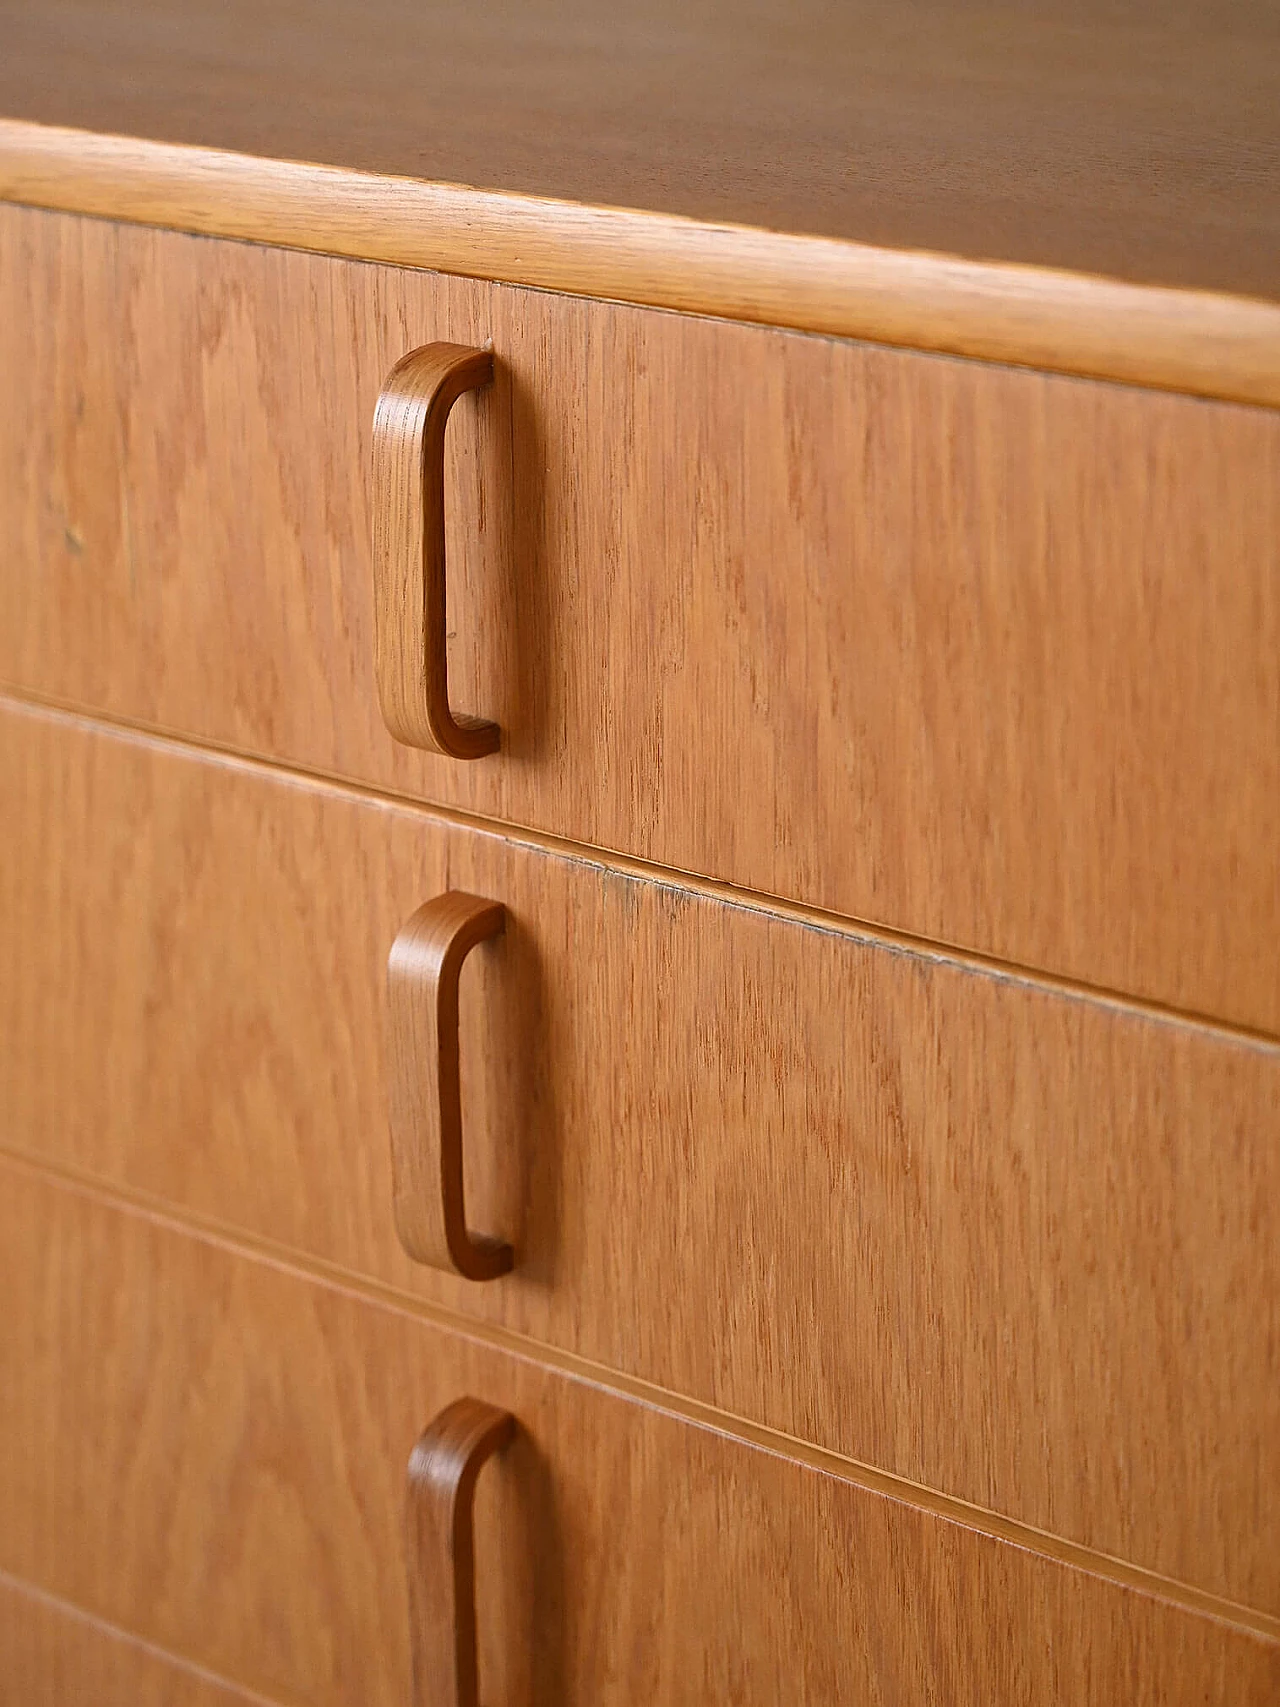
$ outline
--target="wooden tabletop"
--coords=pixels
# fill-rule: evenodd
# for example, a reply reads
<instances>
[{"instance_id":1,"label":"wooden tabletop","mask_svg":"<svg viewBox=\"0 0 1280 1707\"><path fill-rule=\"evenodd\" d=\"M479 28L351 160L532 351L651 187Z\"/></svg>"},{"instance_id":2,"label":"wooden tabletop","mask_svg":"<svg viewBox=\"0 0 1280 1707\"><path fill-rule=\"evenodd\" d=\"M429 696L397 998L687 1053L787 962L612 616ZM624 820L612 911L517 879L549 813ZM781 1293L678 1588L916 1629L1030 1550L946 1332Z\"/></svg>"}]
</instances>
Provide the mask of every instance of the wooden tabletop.
<instances>
[{"instance_id":1,"label":"wooden tabletop","mask_svg":"<svg viewBox=\"0 0 1280 1707\"><path fill-rule=\"evenodd\" d=\"M404 176L974 258L1046 265L1133 281L1280 298L1280 4L1029 0L614 0L311 0L0 0L0 114L52 124Z\"/></svg>"},{"instance_id":2,"label":"wooden tabletop","mask_svg":"<svg viewBox=\"0 0 1280 1707\"><path fill-rule=\"evenodd\" d=\"M823 0L309 0L0 0L0 200L284 246L1280 407L1280 0Z\"/></svg>"}]
</instances>

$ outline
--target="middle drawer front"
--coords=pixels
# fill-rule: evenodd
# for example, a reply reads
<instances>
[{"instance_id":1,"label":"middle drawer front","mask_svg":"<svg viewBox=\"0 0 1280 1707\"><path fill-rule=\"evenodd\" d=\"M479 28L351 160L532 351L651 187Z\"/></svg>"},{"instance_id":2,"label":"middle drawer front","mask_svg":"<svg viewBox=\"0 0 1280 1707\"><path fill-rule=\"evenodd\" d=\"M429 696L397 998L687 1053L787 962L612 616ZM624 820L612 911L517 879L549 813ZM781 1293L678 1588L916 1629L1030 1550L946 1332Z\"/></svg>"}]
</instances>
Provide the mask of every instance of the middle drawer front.
<instances>
[{"instance_id":1,"label":"middle drawer front","mask_svg":"<svg viewBox=\"0 0 1280 1707\"><path fill-rule=\"evenodd\" d=\"M1272 1366L1280 1325L1280 1155L1274 1142L1280 1051L636 878L434 816L10 704L0 719L0 817L12 830L0 880L0 1021L9 1057L0 1092L2 1143L134 1188L1269 1612L1280 1612L1280 1395ZM385 969L391 941L419 904L449 889L505 904L507 934L470 955L461 984L462 1111L470 1222L515 1242L516 1268L480 1285L410 1263L394 1234L382 1034Z\"/></svg>"}]
</instances>

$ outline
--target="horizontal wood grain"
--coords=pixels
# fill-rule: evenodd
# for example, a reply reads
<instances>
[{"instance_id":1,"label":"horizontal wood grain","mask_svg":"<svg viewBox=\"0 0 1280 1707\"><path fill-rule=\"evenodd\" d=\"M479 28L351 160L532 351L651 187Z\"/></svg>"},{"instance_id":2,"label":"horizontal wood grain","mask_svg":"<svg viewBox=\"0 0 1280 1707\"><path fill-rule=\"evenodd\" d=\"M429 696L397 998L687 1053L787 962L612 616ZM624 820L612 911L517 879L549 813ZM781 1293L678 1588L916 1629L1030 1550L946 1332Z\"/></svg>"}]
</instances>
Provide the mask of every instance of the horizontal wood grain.
<instances>
[{"instance_id":1,"label":"horizontal wood grain","mask_svg":"<svg viewBox=\"0 0 1280 1707\"><path fill-rule=\"evenodd\" d=\"M671 0L547 4L371 1L354 10L340 0L54 0L40 7L4 0L0 114L50 124L351 169L365 174L523 192L581 205L638 208L725 224L1215 290L1280 295L1280 21L1269 0L1148 7L1082 0L1069 9L1003 0L871 0L852 8L808 0L777 4L675 6Z\"/></svg>"},{"instance_id":2,"label":"horizontal wood grain","mask_svg":"<svg viewBox=\"0 0 1280 1707\"><path fill-rule=\"evenodd\" d=\"M0 199L16 203L638 304L1031 367L1255 404L1280 406L1280 307L1268 298L1274 274L1236 286L1261 295L1232 294L810 235L513 193L61 128L0 118Z\"/></svg>"},{"instance_id":3,"label":"horizontal wood grain","mask_svg":"<svg viewBox=\"0 0 1280 1707\"><path fill-rule=\"evenodd\" d=\"M0 869L0 1029L8 1041L0 1108L4 1143L220 1221L1266 1613L1280 1614L1280 1562L1272 1545L1280 1486L1278 1050L885 945L710 900L391 805L11 706L0 720L0 822L21 826ZM396 1235L381 1021L387 947L419 901L456 887L502 901L506 933L466 962L460 1005L467 1207L472 1226L503 1231L521 1254L513 1274L480 1287L409 1262Z\"/></svg>"},{"instance_id":4,"label":"horizontal wood grain","mask_svg":"<svg viewBox=\"0 0 1280 1707\"><path fill-rule=\"evenodd\" d=\"M230 1686L213 1675L128 1636L100 1620L0 1573L0 1704L4 1707L273 1707L267 1697Z\"/></svg>"},{"instance_id":5,"label":"horizontal wood grain","mask_svg":"<svg viewBox=\"0 0 1280 1707\"><path fill-rule=\"evenodd\" d=\"M249 1684L320 1704L399 1707L409 1696L408 1579L401 1534L405 1445L442 1405L466 1392L519 1418L518 1435L480 1479L475 1507L481 1699L510 1706L717 1700L757 1703L1043 1703L1263 1707L1280 1688L1280 1644L1119 1587L474 1343L0 1166L0 1273L8 1306L0 1319L7 1451L0 1455L0 1564Z\"/></svg>"},{"instance_id":6,"label":"horizontal wood grain","mask_svg":"<svg viewBox=\"0 0 1280 1707\"><path fill-rule=\"evenodd\" d=\"M1280 415L451 279L0 208L0 365L15 387L0 421L0 679L81 704L521 824L1273 1033L1280 1025L1280 642ZM374 682L369 464L374 399L396 359L435 338L478 346L493 339L496 380L454 406L447 449L450 692L503 727L503 752L470 765L401 748L382 725Z\"/></svg>"}]
</instances>

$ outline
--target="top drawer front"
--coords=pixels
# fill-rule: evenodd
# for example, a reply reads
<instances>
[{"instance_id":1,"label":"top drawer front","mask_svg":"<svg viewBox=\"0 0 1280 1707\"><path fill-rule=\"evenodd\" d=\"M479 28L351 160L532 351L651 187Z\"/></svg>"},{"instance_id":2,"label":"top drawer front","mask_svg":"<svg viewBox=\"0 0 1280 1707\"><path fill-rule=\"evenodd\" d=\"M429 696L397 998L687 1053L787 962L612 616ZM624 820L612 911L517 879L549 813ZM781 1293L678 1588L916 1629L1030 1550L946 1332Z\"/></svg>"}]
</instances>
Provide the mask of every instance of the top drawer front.
<instances>
[{"instance_id":1,"label":"top drawer front","mask_svg":"<svg viewBox=\"0 0 1280 1707\"><path fill-rule=\"evenodd\" d=\"M1280 417L1270 413L360 264L0 208L0 367L16 390L0 420L0 675L11 684L571 836L1272 1031L1280 1029L1280 861ZM502 753L467 764L397 746L380 722L373 680L369 475L371 414L382 378L405 351L436 339L476 345L493 338L496 383L456 405L446 461L454 703L503 726Z\"/></svg>"}]
</instances>

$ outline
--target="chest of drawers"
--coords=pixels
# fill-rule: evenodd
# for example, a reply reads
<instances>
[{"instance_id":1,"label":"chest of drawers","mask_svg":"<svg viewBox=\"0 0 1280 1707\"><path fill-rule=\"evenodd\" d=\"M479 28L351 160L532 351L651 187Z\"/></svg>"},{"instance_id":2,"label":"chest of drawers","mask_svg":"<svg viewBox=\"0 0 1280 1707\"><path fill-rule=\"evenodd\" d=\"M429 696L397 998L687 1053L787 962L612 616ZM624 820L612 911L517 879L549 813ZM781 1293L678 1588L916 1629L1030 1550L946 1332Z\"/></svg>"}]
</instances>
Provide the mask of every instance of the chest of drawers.
<instances>
[{"instance_id":1,"label":"chest of drawers","mask_svg":"<svg viewBox=\"0 0 1280 1707\"><path fill-rule=\"evenodd\" d=\"M976 21L908 54L880 14L862 36L803 12L788 50L766 27L610 21L634 61L614 70L589 21L318 10L322 46L287 6L228 19L154 3L15 21L0 92L0 714L0 1175L0 1702L378 1702L1269 1703L1280 1688L1280 398L1274 181L1245 207L1206 170L1132 205L1158 100L1068 219L1009 67L1058 115L1101 98L1050 65L1063 43L1047 23L984 44ZM1212 104L1266 62L1268 19L1243 12L1235 35L1164 47L1174 85ZM851 178L839 78L855 65L870 155ZM973 177L947 150L1001 86ZM668 134L627 109L663 67ZM904 154L908 87L941 103ZM1121 88L1152 43L1114 40ZM1276 163L1267 131L1235 140Z\"/></svg>"}]
</instances>

